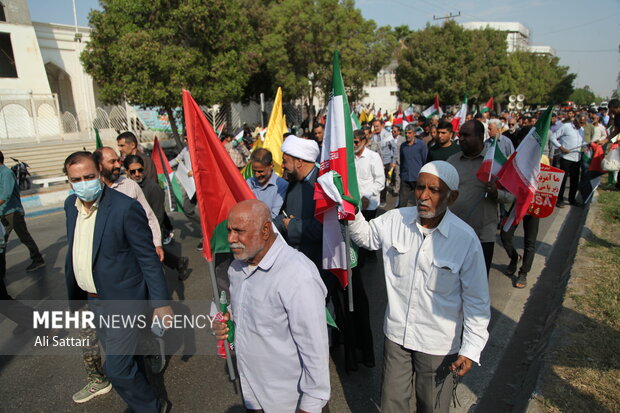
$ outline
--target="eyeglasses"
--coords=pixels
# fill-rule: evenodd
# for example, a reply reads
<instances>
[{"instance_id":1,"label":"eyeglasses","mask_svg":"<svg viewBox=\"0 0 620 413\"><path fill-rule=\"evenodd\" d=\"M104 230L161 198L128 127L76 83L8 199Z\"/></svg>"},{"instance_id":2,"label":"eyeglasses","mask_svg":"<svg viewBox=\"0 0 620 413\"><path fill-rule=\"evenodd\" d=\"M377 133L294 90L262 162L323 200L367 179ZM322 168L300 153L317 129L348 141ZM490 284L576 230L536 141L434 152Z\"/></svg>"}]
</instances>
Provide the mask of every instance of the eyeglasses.
<instances>
[{"instance_id":1,"label":"eyeglasses","mask_svg":"<svg viewBox=\"0 0 620 413\"><path fill-rule=\"evenodd\" d=\"M129 170L129 173L132 175L134 175L139 172L139 173L143 173L144 169L142 168L137 168L139 169L135 169Z\"/></svg>"}]
</instances>

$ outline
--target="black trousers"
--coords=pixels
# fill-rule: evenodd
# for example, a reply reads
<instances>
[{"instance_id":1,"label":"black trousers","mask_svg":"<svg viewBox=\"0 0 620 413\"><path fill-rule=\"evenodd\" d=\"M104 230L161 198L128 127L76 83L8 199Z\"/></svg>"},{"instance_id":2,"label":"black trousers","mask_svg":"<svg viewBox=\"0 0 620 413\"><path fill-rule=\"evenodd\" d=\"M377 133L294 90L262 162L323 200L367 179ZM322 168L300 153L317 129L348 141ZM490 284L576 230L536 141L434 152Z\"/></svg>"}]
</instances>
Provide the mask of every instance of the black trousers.
<instances>
[{"instance_id":1,"label":"black trousers","mask_svg":"<svg viewBox=\"0 0 620 413\"><path fill-rule=\"evenodd\" d=\"M164 255L163 264L172 269L178 269L179 265L179 257L169 251L164 247Z\"/></svg>"},{"instance_id":2,"label":"black trousers","mask_svg":"<svg viewBox=\"0 0 620 413\"><path fill-rule=\"evenodd\" d=\"M481 242L487 273L487 279L489 276L490 270L493 256L494 248L494 242Z\"/></svg>"},{"instance_id":3,"label":"black trousers","mask_svg":"<svg viewBox=\"0 0 620 413\"><path fill-rule=\"evenodd\" d=\"M531 269L531 268L535 254L535 246L539 227L540 219L526 214L522 221L524 232L524 249L522 265L519 271L520 274L527 274ZM500 236L502 244L511 260L518 260L518 254L514 247L513 238L517 226L513 226L507 231L501 231Z\"/></svg>"},{"instance_id":4,"label":"black trousers","mask_svg":"<svg viewBox=\"0 0 620 413\"><path fill-rule=\"evenodd\" d=\"M576 203L576 196L579 186L579 180L581 163L578 161L572 161L561 158L560 161L560 167L565 173L560 189L558 197L558 202L564 202L564 194L567 180L570 180L570 185L568 199L571 204Z\"/></svg>"},{"instance_id":5,"label":"black trousers","mask_svg":"<svg viewBox=\"0 0 620 413\"><path fill-rule=\"evenodd\" d=\"M26 328L32 328L33 324L33 308L22 303L14 299L8 293L5 282L6 264L5 253L4 248L0 253L0 313L4 315L19 325Z\"/></svg>"},{"instance_id":6,"label":"black trousers","mask_svg":"<svg viewBox=\"0 0 620 413\"><path fill-rule=\"evenodd\" d=\"M400 208L407 207L410 199L413 199L415 202L415 191L416 181L407 181L401 180L399 192L399 203L398 207Z\"/></svg>"},{"instance_id":7,"label":"black trousers","mask_svg":"<svg viewBox=\"0 0 620 413\"><path fill-rule=\"evenodd\" d=\"M6 231L5 239L7 242L11 232L14 230L22 243L29 249L30 257L33 261L38 261L43 259L36 243L33 239L28 230L24 217L24 213L18 211L2 216L1 221L4 226Z\"/></svg>"}]
</instances>

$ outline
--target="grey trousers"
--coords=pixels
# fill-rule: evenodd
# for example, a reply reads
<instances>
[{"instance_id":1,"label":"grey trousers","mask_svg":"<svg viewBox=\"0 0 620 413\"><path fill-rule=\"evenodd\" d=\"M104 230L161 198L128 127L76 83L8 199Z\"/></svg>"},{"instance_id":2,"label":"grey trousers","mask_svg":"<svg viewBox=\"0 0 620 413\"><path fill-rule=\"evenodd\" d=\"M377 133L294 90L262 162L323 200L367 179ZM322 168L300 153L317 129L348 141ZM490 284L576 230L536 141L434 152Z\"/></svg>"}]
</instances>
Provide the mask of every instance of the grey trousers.
<instances>
[{"instance_id":1,"label":"grey trousers","mask_svg":"<svg viewBox=\"0 0 620 413\"><path fill-rule=\"evenodd\" d=\"M450 408L452 392L454 385L454 381L449 368L452 362L458 358L457 354L442 356L436 356L410 350L385 338L384 343L384 364L381 406L381 413L408 413L410 409L410 401L413 394L414 374L415 372L415 387L416 413L448 413Z\"/></svg>"}]
</instances>

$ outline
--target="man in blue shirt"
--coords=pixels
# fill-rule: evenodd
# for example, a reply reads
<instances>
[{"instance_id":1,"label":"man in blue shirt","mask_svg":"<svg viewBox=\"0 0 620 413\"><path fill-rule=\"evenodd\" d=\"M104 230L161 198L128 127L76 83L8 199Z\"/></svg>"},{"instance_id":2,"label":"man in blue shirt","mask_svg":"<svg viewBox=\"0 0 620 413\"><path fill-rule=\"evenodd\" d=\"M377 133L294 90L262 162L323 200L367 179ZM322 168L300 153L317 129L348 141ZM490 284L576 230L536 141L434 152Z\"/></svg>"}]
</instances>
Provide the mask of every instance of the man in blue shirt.
<instances>
[{"instance_id":1,"label":"man in blue shirt","mask_svg":"<svg viewBox=\"0 0 620 413\"><path fill-rule=\"evenodd\" d=\"M400 150L400 173L401 183L399 193L399 208L406 207L410 199L414 193L417 179L420 170L426 161L428 154L428 147L422 140L415 137L415 125L407 125L405 130L406 142L401 145Z\"/></svg>"},{"instance_id":2,"label":"man in blue shirt","mask_svg":"<svg viewBox=\"0 0 620 413\"><path fill-rule=\"evenodd\" d=\"M272 218L275 218L279 213L285 197L288 186L288 182L273 173L273 162L272 153L268 150L263 148L259 148L252 152L250 159L254 176L246 180L250 188L258 199L264 202L270 209Z\"/></svg>"},{"instance_id":3,"label":"man in blue shirt","mask_svg":"<svg viewBox=\"0 0 620 413\"><path fill-rule=\"evenodd\" d=\"M32 272L46 265L36 243L31 236L26 225L24 217L24 210L21 203L18 185L14 173L4 165L4 155L0 151L0 219L6 230L5 241L8 241L11 231L14 229L20 240L29 250L32 261L25 271Z\"/></svg>"}]
</instances>

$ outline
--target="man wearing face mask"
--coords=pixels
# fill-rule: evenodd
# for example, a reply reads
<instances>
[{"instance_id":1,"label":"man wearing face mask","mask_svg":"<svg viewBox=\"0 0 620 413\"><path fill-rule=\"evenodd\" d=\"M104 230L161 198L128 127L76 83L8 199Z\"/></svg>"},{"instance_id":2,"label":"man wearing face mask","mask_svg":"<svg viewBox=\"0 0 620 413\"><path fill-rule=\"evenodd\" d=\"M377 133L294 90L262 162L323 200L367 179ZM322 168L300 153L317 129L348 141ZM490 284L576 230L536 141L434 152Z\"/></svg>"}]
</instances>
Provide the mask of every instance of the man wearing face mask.
<instances>
[{"instance_id":1,"label":"man wearing face mask","mask_svg":"<svg viewBox=\"0 0 620 413\"><path fill-rule=\"evenodd\" d=\"M415 192L417 206L394 209L369 222L359 213L350 227L351 239L359 246L373 250L382 249L388 301L384 324L384 366L381 403L381 411L385 413L408 412L414 387L417 413L449 413L455 375L463 376L477 363L488 338L487 326L490 319L490 301L482 249L473 230L447 208L459 197L459 176L454 167L444 161L434 161L422 166L416 183Z\"/></svg>"},{"instance_id":2,"label":"man wearing face mask","mask_svg":"<svg viewBox=\"0 0 620 413\"><path fill-rule=\"evenodd\" d=\"M65 160L64 170L75 194L69 196L65 202L68 248L65 266L65 272L70 309L76 312L82 305L78 300L88 300L88 307L94 314L96 320L114 315L151 315L167 327L166 319L173 316L163 272L156 252L144 209L138 202L102 184L98 166L90 152L75 152ZM137 345L140 330L136 328L109 328L102 324L96 323L97 333L107 355L104 370L110 382L133 412L167 412L167 401L158 400L139 365ZM130 303L131 308L123 308L122 302ZM95 392L105 391L105 387L98 390L94 388ZM109 300L115 300L111 306Z\"/></svg>"}]
</instances>

